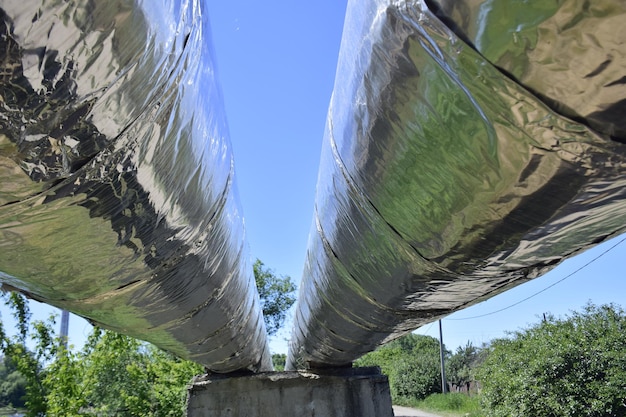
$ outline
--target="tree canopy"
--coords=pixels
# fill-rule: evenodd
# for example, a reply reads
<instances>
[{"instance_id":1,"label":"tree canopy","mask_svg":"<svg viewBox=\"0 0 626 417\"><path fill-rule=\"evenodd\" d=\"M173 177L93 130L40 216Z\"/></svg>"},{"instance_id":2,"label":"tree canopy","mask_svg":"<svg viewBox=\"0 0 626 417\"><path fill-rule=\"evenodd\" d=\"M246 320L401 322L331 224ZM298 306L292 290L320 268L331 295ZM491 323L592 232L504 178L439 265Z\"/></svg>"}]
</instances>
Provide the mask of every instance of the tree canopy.
<instances>
[{"instance_id":1,"label":"tree canopy","mask_svg":"<svg viewBox=\"0 0 626 417\"><path fill-rule=\"evenodd\" d=\"M15 407L24 407L25 405L23 398L26 393L26 385L27 381L17 368L13 360L9 356L4 356L0 361L0 407L14 406Z\"/></svg>"},{"instance_id":2,"label":"tree canopy","mask_svg":"<svg viewBox=\"0 0 626 417\"><path fill-rule=\"evenodd\" d=\"M7 394L5 404L15 407L25 406L29 417L50 416L100 416L104 415L127 416L147 415L169 417L185 415L186 386L193 376L203 372L203 366L177 358L151 345L120 334L95 327L82 350L76 353L66 349L63 341L57 336L54 329L55 321L53 317L44 322L30 320L31 316L25 298L15 292L5 297L17 321L18 334L9 337L0 325L0 343L5 356L5 369L14 369L23 377L21 396L19 386Z\"/></svg>"},{"instance_id":3,"label":"tree canopy","mask_svg":"<svg viewBox=\"0 0 626 417\"><path fill-rule=\"evenodd\" d=\"M457 387L466 387L469 391L469 384L476 380L476 372L484 360L487 351L487 347L476 347L469 340L465 346L459 346L455 352L446 362L446 372L447 382Z\"/></svg>"},{"instance_id":4,"label":"tree canopy","mask_svg":"<svg viewBox=\"0 0 626 417\"><path fill-rule=\"evenodd\" d=\"M280 371L278 372L284 371L286 363L287 355L278 353L276 354L272 354L272 360L275 372L276 371Z\"/></svg>"},{"instance_id":5,"label":"tree canopy","mask_svg":"<svg viewBox=\"0 0 626 417\"><path fill-rule=\"evenodd\" d=\"M408 334L379 348L373 352L368 353L355 362L355 366L379 366L384 374L388 376L392 398L395 404L409 404L414 400L422 399L431 394L441 391L440 360L439 341L433 337L413 334ZM446 352L447 357L450 352Z\"/></svg>"},{"instance_id":6,"label":"tree canopy","mask_svg":"<svg viewBox=\"0 0 626 417\"><path fill-rule=\"evenodd\" d=\"M487 358L478 376L482 384L482 399L490 417L555 416L571 417L578 416L598 417L626 416L626 316L621 308L611 304L599 306L588 304L581 313L575 312L561 320L549 315L542 321L524 330L511 333L509 338L495 340L491 344Z\"/></svg>"},{"instance_id":7,"label":"tree canopy","mask_svg":"<svg viewBox=\"0 0 626 417\"><path fill-rule=\"evenodd\" d=\"M289 276L279 276L271 269L265 267L264 263L257 259L253 265L254 276L261 301L264 319L267 331L269 335L275 335L284 323L288 309L295 303L295 286Z\"/></svg>"}]
</instances>

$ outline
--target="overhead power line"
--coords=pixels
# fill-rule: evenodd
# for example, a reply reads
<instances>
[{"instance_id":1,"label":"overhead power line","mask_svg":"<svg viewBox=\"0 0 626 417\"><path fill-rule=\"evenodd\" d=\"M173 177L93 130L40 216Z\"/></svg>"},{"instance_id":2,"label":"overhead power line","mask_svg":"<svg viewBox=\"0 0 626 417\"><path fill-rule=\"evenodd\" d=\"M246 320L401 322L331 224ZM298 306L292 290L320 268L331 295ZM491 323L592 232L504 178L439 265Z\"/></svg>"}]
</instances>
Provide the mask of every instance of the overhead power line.
<instances>
[{"instance_id":1,"label":"overhead power line","mask_svg":"<svg viewBox=\"0 0 626 417\"><path fill-rule=\"evenodd\" d=\"M590 265L605 255L619 245L625 241L626 241L626 236L618 242L609 248L574 271L557 281L537 292L525 298L506 307L487 313L479 315L467 317L459 318L447 318L444 320L458 321L475 319L484 317L499 313L503 311L507 310L520 304L544 292L567 279L576 274Z\"/></svg>"}]
</instances>

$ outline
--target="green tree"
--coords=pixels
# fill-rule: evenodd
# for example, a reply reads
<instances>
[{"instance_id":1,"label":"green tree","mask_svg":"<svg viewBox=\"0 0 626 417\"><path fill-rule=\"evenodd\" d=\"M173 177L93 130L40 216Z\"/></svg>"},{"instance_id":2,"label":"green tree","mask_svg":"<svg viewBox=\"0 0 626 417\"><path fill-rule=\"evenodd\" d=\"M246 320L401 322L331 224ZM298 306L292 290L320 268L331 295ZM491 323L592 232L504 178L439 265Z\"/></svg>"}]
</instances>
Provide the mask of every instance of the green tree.
<instances>
[{"instance_id":1,"label":"green tree","mask_svg":"<svg viewBox=\"0 0 626 417\"><path fill-rule=\"evenodd\" d=\"M4 331L4 327L0 325L0 345L6 358L10 359L25 381L25 404L28 416L82 416L99 415L172 417L185 415L186 386L193 376L203 372L203 366L179 359L153 346L129 337L95 327L82 351L77 353L66 350L54 331L54 318L44 322L30 322L31 317L26 300L20 295L15 293L5 297L17 320L18 334L9 338ZM34 345L34 349L27 349L27 341Z\"/></svg>"},{"instance_id":2,"label":"green tree","mask_svg":"<svg viewBox=\"0 0 626 417\"><path fill-rule=\"evenodd\" d=\"M439 341L433 337L413 334L408 334L385 345L355 361L355 366L379 366L384 374L388 376L393 401L397 404L410 404L412 401L422 399L431 394L441 391ZM445 352L448 357L449 352Z\"/></svg>"},{"instance_id":3,"label":"green tree","mask_svg":"<svg viewBox=\"0 0 626 417\"><path fill-rule=\"evenodd\" d=\"M191 381L193 377L204 372L204 368L196 363L179 358L152 345L148 346L150 360L147 365L147 370L150 377L152 389L152 399L153 403L151 415L157 417L165 417L186 416L186 408L187 386Z\"/></svg>"},{"instance_id":4,"label":"green tree","mask_svg":"<svg viewBox=\"0 0 626 417\"><path fill-rule=\"evenodd\" d=\"M24 398L24 403L28 411L26 416L41 416L46 414L45 388L44 381L46 374L44 364L50 361L55 357L58 347L54 342L54 333L51 329L55 322L54 317L50 317L47 322L39 321L30 322L31 316L26 299L18 293L10 293L10 295L4 294L2 296L7 304L12 308L18 332L13 336L8 336L4 330L4 326L0 326L0 348L5 356L9 358L14 363L16 368L22 375L26 381ZM34 349L28 349L27 343L30 339L34 342Z\"/></svg>"},{"instance_id":5,"label":"green tree","mask_svg":"<svg viewBox=\"0 0 626 417\"><path fill-rule=\"evenodd\" d=\"M488 356L478 375L482 385L482 398L490 416L520 416L586 416L593 417L626 415L626 316L621 308L612 304L599 306L588 304L581 313L575 312L561 320L549 315L545 320L524 330L511 333L510 338L492 341Z\"/></svg>"},{"instance_id":6,"label":"green tree","mask_svg":"<svg viewBox=\"0 0 626 417\"><path fill-rule=\"evenodd\" d=\"M404 358L397 363L395 367L395 375L391 386L392 394L396 398L403 400L421 400L432 394L441 392L440 359L438 355L433 355L432 352L425 352L416 355L410 358Z\"/></svg>"},{"instance_id":7,"label":"green tree","mask_svg":"<svg viewBox=\"0 0 626 417\"><path fill-rule=\"evenodd\" d=\"M253 265L253 270L257 288L261 300L263 315L267 331L269 335L274 335L280 328L283 324L288 310L295 302L295 286L289 276L279 276L272 270L266 267L258 258Z\"/></svg>"},{"instance_id":8,"label":"green tree","mask_svg":"<svg viewBox=\"0 0 626 417\"><path fill-rule=\"evenodd\" d=\"M456 351L446 362L446 373L447 381L457 386L465 386L469 389L469 385L472 381L476 381L476 373L485 358L486 347L476 347L469 340L465 346L459 346Z\"/></svg>"},{"instance_id":9,"label":"green tree","mask_svg":"<svg viewBox=\"0 0 626 417\"><path fill-rule=\"evenodd\" d=\"M83 396L82 378L85 371L81 363L81 355L61 347L56 359L49 365L44 384L47 388L45 400L48 416L72 416L79 415L80 411L88 405L87 399Z\"/></svg>"},{"instance_id":10,"label":"green tree","mask_svg":"<svg viewBox=\"0 0 626 417\"><path fill-rule=\"evenodd\" d=\"M3 295L17 322L17 335L9 337L0 322L0 348L6 357L14 363L23 384L22 396L29 416L113 415L120 416L183 416L187 385L193 376L203 372L203 368L197 364L177 358L151 345L117 333L95 327L82 351L77 353L66 349L54 332L55 318L51 317L47 322L37 321L32 322L27 300L18 293ZM258 259L254 265L254 273L263 306L263 311L268 333L275 334L282 325L288 309L293 305L295 288L289 276L278 276ZM0 393L8 392L13 385L5 387Z\"/></svg>"},{"instance_id":11,"label":"green tree","mask_svg":"<svg viewBox=\"0 0 626 417\"><path fill-rule=\"evenodd\" d=\"M284 371L286 360L287 355L285 354L272 354L272 359L274 370L280 372Z\"/></svg>"},{"instance_id":12,"label":"green tree","mask_svg":"<svg viewBox=\"0 0 626 417\"><path fill-rule=\"evenodd\" d=\"M185 416L186 386L194 376L202 373L203 369L200 365L178 358L151 345L111 331L94 328L82 353L69 360L57 360L54 364L56 370L48 375L55 375L54 379L49 379L48 408L48 415L66 416L71 415L100 415L133 416L148 415L158 417ZM71 354L64 357L72 358Z\"/></svg>"},{"instance_id":13,"label":"green tree","mask_svg":"<svg viewBox=\"0 0 626 417\"><path fill-rule=\"evenodd\" d=\"M86 368L81 380L82 394L91 407L91 411L97 414L109 415L128 416L136 415L139 410L150 410L150 387L145 370L147 360L141 344L138 340L110 331L103 331L96 328L96 339L94 349L83 357L82 364Z\"/></svg>"},{"instance_id":14,"label":"green tree","mask_svg":"<svg viewBox=\"0 0 626 417\"><path fill-rule=\"evenodd\" d=\"M0 361L0 407L4 407L8 406L16 408L21 408L25 406L23 397L26 395L26 386L27 382L23 375L20 373L15 364L9 357L5 356Z\"/></svg>"}]
</instances>

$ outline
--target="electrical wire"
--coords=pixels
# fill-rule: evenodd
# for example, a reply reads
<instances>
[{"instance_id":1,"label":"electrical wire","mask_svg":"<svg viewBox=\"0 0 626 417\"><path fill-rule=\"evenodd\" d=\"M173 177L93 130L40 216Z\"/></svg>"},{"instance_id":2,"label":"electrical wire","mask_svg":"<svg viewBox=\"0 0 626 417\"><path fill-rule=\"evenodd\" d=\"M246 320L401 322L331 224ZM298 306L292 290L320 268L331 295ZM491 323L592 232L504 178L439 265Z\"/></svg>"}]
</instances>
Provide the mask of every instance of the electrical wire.
<instances>
[{"instance_id":1,"label":"electrical wire","mask_svg":"<svg viewBox=\"0 0 626 417\"><path fill-rule=\"evenodd\" d=\"M429 326L426 330L423 335L427 335L431 328L434 324L437 321L432 321L434 322L431 322Z\"/></svg>"},{"instance_id":2,"label":"electrical wire","mask_svg":"<svg viewBox=\"0 0 626 417\"><path fill-rule=\"evenodd\" d=\"M487 313L479 315L467 317L459 318L446 318L445 320L455 321L459 321L475 319L484 317L499 313L503 311L507 310L520 304L544 292L567 279L584 269L602 257L622 243L626 240L626 236L618 242L600 254L569 274L557 281L537 292L525 298L506 307Z\"/></svg>"}]
</instances>

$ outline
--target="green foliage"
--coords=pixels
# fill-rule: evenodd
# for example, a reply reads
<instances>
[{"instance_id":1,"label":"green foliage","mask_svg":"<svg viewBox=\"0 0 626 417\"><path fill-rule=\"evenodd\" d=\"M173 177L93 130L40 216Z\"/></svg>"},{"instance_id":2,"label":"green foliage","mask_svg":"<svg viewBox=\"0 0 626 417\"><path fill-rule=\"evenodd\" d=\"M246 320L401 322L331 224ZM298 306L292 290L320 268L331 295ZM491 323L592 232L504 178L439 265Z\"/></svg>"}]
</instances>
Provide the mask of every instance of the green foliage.
<instances>
[{"instance_id":1,"label":"green foliage","mask_svg":"<svg viewBox=\"0 0 626 417\"><path fill-rule=\"evenodd\" d=\"M387 344L357 360L354 366L379 366L382 372L388 376L393 402L397 404L407 404L423 398L433 393L441 391L439 343L437 339L428 336L408 334Z\"/></svg>"},{"instance_id":2,"label":"green foliage","mask_svg":"<svg viewBox=\"0 0 626 417\"><path fill-rule=\"evenodd\" d=\"M457 386L464 386L475 380L476 382L476 372L484 360L486 355L486 347L481 348L474 346L469 340L466 345L462 347L458 347L456 352L446 361L446 373L447 381Z\"/></svg>"},{"instance_id":3,"label":"green foliage","mask_svg":"<svg viewBox=\"0 0 626 417\"><path fill-rule=\"evenodd\" d=\"M27 382L23 375L20 373L15 364L10 358L5 356L0 362L0 407L24 407L24 402L23 398L26 393L26 386Z\"/></svg>"},{"instance_id":4,"label":"green foliage","mask_svg":"<svg viewBox=\"0 0 626 417\"><path fill-rule=\"evenodd\" d=\"M110 331L94 328L82 352L76 353L66 350L54 331L54 321L29 323L30 317L26 301L19 294L12 294L8 300L18 322L18 335L9 338L0 325L0 344L5 356L25 380L26 407L28 416L94 416L99 415L172 417L185 415L186 386L193 376L203 372L203 368L197 364L177 358L150 345ZM27 349L27 340L36 347L33 351ZM10 402L14 406L20 406L15 402Z\"/></svg>"},{"instance_id":5,"label":"green foliage","mask_svg":"<svg viewBox=\"0 0 626 417\"><path fill-rule=\"evenodd\" d=\"M413 404L416 408L420 409L448 415L458 415L466 417L482 417L484 414L481 406L479 396L470 396L460 393L451 393L443 394L439 393L433 394L420 401L418 401Z\"/></svg>"},{"instance_id":6,"label":"green foliage","mask_svg":"<svg viewBox=\"0 0 626 417\"><path fill-rule=\"evenodd\" d=\"M82 376L82 394L94 413L108 415L135 415L141 409L150 409L150 392L151 388L148 383L145 370L146 360L139 341L113 332L96 330L99 337L91 353L85 356L83 360L85 371Z\"/></svg>"},{"instance_id":7,"label":"green foliage","mask_svg":"<svg viewBox=\"0 0 626 417\"><path fill-rule=\"evenodd\" d=\"M397 398L416 399L420 400L431 394L441 391L441 384L440 361L439 355L434 355L430 352L416 353L413 358L402 358L396 365L395 374L391 388L393 397Z\"/></svg>"},{"instance_id":8,"label":"green foliage","mask_svg":"<svg viewBox=\"0 0 626 417\"><path fill-rule=\"evenodd\" d=\"M203 368L197 364L177 358L150 345L116 333L95 328L82 351L77 353L66 350L54 331L55 323L54 316L45 322L37 321L32 322L27 300L17 293L3 296L17 322L17 335L8 337L0 324L0 348L5 356L3 383L0 387L0 404L27 407L27 416L44 416L105 415L128 416L149 415L159 417L183 416L187 385L193 376L203 372ZM293 294L296 289L289 276L279 277L257 260L254 266L254 273L259 290L268 333L273 334L282 326L287 311L295 301ZM15 368L10 373L7 369L7 362ZM277 358L280 367L280 359L284 368L285 358Z\"/></svg>"},{"instance_id":9,"label":"green foliage","mask_svg":"<svg viewBox=\"0 0 626 417\"><path fill-rule=\"evenodd\" d=\"M549 316L544 321L525 330L512 333L510 339L500 339L492 342L489 354L478 376L482 384L482 398L490 416L496 417L505 416L586 416L593 417L626 415L626 316L621 308L614 305L595 306L588 304L582 313L574 313L564 319L559 319Z\"/></svg>"},{"instance_id":10,"label":"green foliage","mask_svg":"<svg viewBox=\"0 0 626 417\"><path fill-rule=\"evenodd\" d=\"M155 406L151 415L158 417L163 417L186 416L186 411L185 406L187 391L186 389L194 375L198 375L204 372L204 368L196 363L178 358L151 345L148 346L150 360L147 365L147 370L151 380L153 400Z\"/></svg>"},{"instance_id":11,"label":"green foliage","mask_svg":"<svg viewBox=\"0 0 626 417\"><path fill-rule=\"evenodd\" d=\"M100 415L133 416L146 415L164 417L185 416L186 386L193 376L203 372L202 367L194 363L182 360L153 346L116 333L95 328L83 352L77 355L68 353L54 362L55 372L49 372L57 376L53 379L49 379L49 391L47 398L49 415Z\"/></svg>"},{"instance_id":12,"label":"green foliage","mask_svg":"<svg viewBox=\"0 0 626 417\"><path fill-rule=\"evenodd\" d=\"M22 398L28 411L26 415L30 417L46 415L45 388L43 381L47 373L43 364L53 358L58 348L54 343L53 333L50 329L55 325L53 316L46 322L37 321L30 323L31 316L25 297L13 292L9 295L3 294L6 303L12 308L14 317L17 323L17 334L10 338L5 332L3 326L0 326L0 348L5 356L14 364L16 369L25 378L25 392ZM28 350L26 346L28 340L35 341L35 350Z\"/></svg>"},{"instance_id":13,"label":"green foliage","mask_svg":"<svg viewBox=\"0 0 626 417\"><path fill-rule=\"evenodd\" d=\"M277 276L274 271L264 266L264 264L258 258L253 265L253 270L257 287L261 301L264 319L267 331L269 335L274 335L282 326L286 316L287 310L295 303L295 286L289 276Z\"/></svg>"},{"instance_id":14,"label":"green foliage","mask_svg":"<svg viewBox=\"0 0 626 417\"><path fill-rule=\"evenodd\" d=\"M286 360L287 355L285 354L273 354L272 357L273 366L275 371L280 371L278 372L284 371Z\"/></svg>"}]
</instances>

